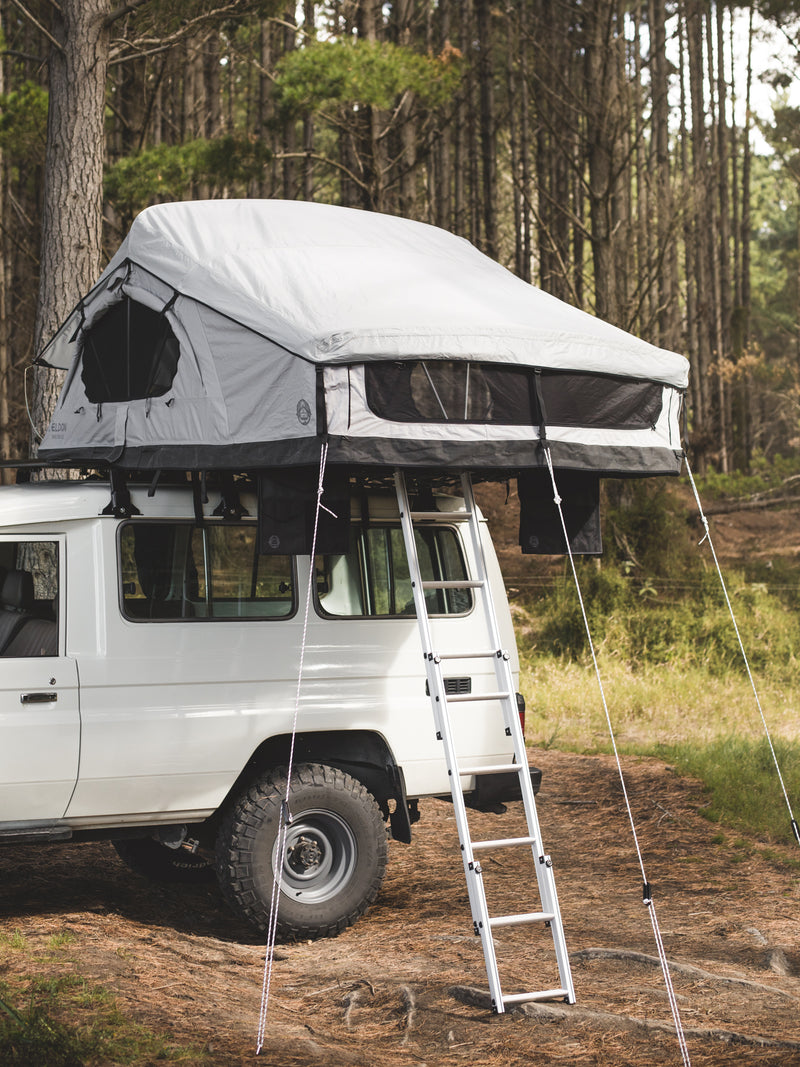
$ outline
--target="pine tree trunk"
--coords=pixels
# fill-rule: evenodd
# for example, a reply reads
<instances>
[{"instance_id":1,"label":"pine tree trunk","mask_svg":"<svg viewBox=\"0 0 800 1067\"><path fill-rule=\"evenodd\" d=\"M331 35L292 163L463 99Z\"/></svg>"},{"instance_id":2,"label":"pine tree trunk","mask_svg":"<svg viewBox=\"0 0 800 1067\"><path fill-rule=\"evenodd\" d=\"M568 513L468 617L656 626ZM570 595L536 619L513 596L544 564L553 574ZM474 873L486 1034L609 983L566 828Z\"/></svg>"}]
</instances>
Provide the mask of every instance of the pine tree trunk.
<instances>
[{"instance_id":1,"label":"pine tree trunk","mask_svg":"<svg viewBox=\"0 0 800 1067\"><path fill-rule=\"evenodd\" d=\"M54 47L50 56L50 88L45 175L44 179L40 285L34 334L34 349L38 354L83 293L94 283L100 270L105 87L109 53L109 30L106 22L112 0L62 0L53 17L52 32L60 47ZM62 374L37 367L32 405L34 428L32 447L34 454L56 404Z\"/></svg>"},{"instance_id":2,"label":"pine tree trunk","mask_svg":"<svg viewBox=\"0 0 800 1067\"><path fill-rule=\"evenodd\" d=\"M507 2L505 11L506 23L506 79L508 102L508 124L513 213L514 253L514 269L518 277L522 277L524 269L524 255L522 217L523 213L519 139L520 122L519 113L519 80L514 43L519 40L513 5Z\"/></svg>"},{"instance_id":3,"label":"pine tree trunk","mask_svg":"<svg viewBox=\"0 0 800 1067\"><path fill-rule=\"evenodd\" d=\"M283 198L290 200L297 199L297 162L295 155L297 148L297 129L294 117L290 114L283 123L283 142L282 147L286 155L283 162ZM291 3L286 8L283 18L284 23L283 44L284 55L294 50L296 46L295 5Z\"/></svg>"},{"instance_id":4,"label":"pine tree trunk","mask_svg":"<svg viewBox=\"0 0 800 1067\"><path fill-rule=\"evenodd\" d=\"M312 114L306 114L303 120L303 148L305 155L303 167L303 198L307 201L314 201L314 162L313 157L315 136L314 129L314 120ZM313 40L315 36L315 0L304 0L303 13L304 29L307 41Z\"/></svg>"},{"instance_id":5,"label":"pine tree trunk","mask_svg":"<svg viewBox=\"0 0 800 1067\"><path fill-rule=\"evenodd\" d=\"M416 121L414 115L414 95L407 89L403 94L399 108L401 156L400 187L400 214L406 218L418 218L418 209L416 187L418 138ZM397 41L400 46L408 48L412 43L411 23L413 14L414 0L399 0L395 5L397 29Z\"/></svg>"},{"instance_id":6,"label":"pine tree trunk","mask_svg":"<svg viewBox=\"0 0 800 1067\"><path fill-rule=\"evenodd\" d=\"M743 135L742 175L741 184L741 300L740 331L742 351L746 351L749 345L751 301L751 278L750 274L751 260L750 244L751 220L751 144L750 140L751 110L753 27L753 8L749 14L747 65L745 99L745 124ZM745 444L748 466L751 460L754 445L753 436L754 406L750 374L743 383L743 409L745 413Z\"/></svg>"},{"instance_id":7,"label":"pine tree trunk","mask_svg":"<svg viewBox=\"0 0 800 1067\"><path fill-rule=\"evenodd\" d=\"M703 58L703 6L699 0L687 0L685 21L688 58L692 124L691 205L692 226L687 245L695 296L693 329L695 345L693 353L694 444L701 457L701 470L715 441L710 390L711 338L713 310L707 239L708 219L706 121L703 86L705 73Z\"/></svg>"},{"instance_id":8,"label":"pine tree trunk","mask_svg":"<svg viewBox=\"0 0 800 1067\"><path fill-rule=\"evenodd\" d=\"M522 219L522 259L520 275L527 282L531 282L533 257L532 238L531 211L533 194L531 172L530 115L528 79L529 75L528 52L529 54L528 36L522 32L523 25L527 25L529 17L528 0L521 0L521 9L516 22L516 31L519 39L520 57L520 136Z\"/></svg>"},{"instance_id":9,"label":"pine tree trunk","mask_svg":"<svg viewBox=\"0 0 800 1067\"><path fill-rule=\"evenodd\" d=\"M622 326L625 305L624 276L620 274L621 253L625 245L624 220L620 207L619 170L617 162L621 129L619 122L620 94L618 55L620 40L614 35L615 19L615 0L600 0L586 9L584 23L585 45L585 93L589 179L589 198L592 250L594 267L596 312L599 317Z\"/></svg>"},{"instance_id":10,"label":"pine tree trunk","mask_svg":"<svg viewBox=\"0 0 800 1067\"><path fill-rule=\"evenodd\" d=\"M475 0L475 8L479 51L478 74L480 121L480 151L482 184L481 197L484 237L482 244L484 252L493 258L498 258L496 151L496 130L494 88L492 13L489 0Z\"/></svg>"},{"instance_id":11,"label":"pine tree trunk","mask_svg":"<svg viewBox=\"0 0 800 1067\"><path fill-rule=\"evenodd\" d=\"M670 169L668 76L669 64L666 53L666 14L664 0L651 0L649 11L652 39L651 79L653 140L655 152L656 190L655 204L656 210L657 255L661 265L658 276L658 342L666 348L677 350L680 345L680 320L678 302L678 267L676 222Z\"/></svg>"},{"instance_id":12,"label":"pine tree trunk","mask_svg":"<svg viewBox=\"0 0 800 1067\"><path fill-rule=\"evenodd\" d=\"M4 154L0 148L0 459L11 459L11 449L9 407L10 369L9 330L7 295L9 278L8 237L8 228L6 220L7 180ZM5 92L4 61L0 56L0 96ZM9 484L12 480L12 471L3 469L0 473L0 483ZM0 37L2 34L2 18L0 13Z\"/></svg>"}]
</instances>

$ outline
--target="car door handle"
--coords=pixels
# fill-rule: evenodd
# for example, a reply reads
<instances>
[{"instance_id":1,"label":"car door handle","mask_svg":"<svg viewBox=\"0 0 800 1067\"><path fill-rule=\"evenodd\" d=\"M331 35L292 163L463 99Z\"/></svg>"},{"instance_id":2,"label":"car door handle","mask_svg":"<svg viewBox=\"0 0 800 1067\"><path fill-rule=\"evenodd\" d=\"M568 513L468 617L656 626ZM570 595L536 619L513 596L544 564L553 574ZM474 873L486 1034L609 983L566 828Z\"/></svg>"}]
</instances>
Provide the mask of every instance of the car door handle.
<instances>
[{"instance_id":1,"label":"car door handle","mask_svg":"<svg viewBox=\"0 0 800 1067\"><path fill-rule=\"evenodd\" d=\"M58 693L50 691L48 692L39 692L25 693L21 694L20 699L22 704L30 704L49 703L56 702L58 698Z\"/></svg>"}]
</instances>

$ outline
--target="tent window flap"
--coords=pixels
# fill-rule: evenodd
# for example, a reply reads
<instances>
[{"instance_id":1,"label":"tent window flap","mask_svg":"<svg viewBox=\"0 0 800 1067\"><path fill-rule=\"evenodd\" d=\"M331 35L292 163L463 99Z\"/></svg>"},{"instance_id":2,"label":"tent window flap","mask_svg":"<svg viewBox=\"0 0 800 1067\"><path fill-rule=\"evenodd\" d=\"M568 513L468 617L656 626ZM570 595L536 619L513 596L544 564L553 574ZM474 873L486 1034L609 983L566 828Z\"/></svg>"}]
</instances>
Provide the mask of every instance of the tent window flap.
<instances>
[{"instance_id":1,"label":"tent window flap","mask_svg":"<svg viewBox=\"0 0 800 1067\"><path fill-rule=\"evenodd\" d=\"M126 296L92 324L83 336L81 376L90 403L122 402L164 396L171 388L176 374L179 355L179 344L165 315L131 299Z\"/></svg>"}]
</instances>

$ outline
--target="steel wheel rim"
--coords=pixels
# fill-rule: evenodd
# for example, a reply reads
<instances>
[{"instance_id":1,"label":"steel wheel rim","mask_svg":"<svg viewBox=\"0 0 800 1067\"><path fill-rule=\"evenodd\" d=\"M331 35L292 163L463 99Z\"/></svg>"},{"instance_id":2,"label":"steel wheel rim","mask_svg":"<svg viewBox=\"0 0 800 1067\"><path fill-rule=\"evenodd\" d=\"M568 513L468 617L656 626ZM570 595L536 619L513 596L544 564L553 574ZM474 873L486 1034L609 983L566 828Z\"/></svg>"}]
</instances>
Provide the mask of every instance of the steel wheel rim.
<instances>
[{"instance_id":1,"label":"steel wheel rim","mask_svg":"<svg viewBox=\"0 0 800 1067\"><path fill-rule=\"evenodd\" d=\"M285 831L285 839L280 867L282 892L292 899L308 904L319 904L337 895L350 880L356 867L358 855L356 838L348 824L336 813L322 809L309 809L295 817ZM278 860L280 845L280 841L276 845L273 863Z\"/></svg>"}]
</instances>

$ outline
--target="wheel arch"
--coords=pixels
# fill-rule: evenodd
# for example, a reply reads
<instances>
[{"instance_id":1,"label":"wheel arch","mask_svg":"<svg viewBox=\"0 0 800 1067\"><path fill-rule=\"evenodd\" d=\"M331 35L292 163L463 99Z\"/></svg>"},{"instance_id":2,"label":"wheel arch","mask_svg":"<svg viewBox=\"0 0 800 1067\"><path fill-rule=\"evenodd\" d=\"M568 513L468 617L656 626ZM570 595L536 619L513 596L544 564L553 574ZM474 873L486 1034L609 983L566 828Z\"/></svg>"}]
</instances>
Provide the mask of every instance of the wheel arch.
<instances>
[{"instance_id":1,"label":"wheel arch","mask_svg":"<svg viewBox=\"0 0 800 1067\"><path fill-rule=\"evenodd\" d=\"M292 754L292 734L281 734L268 738L259 745L232 787L224 804L237 795L245 784L269 768L288 765L291 753L294 765L301 763L322 763L338 768L362 783L374 797L390 825L393 838L405 843L410 842L412 819L406 795L404 775L385 739L373 730L301 732L294 736L294 749Z\"/></svg>"}]
</instances>

